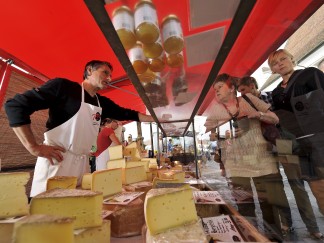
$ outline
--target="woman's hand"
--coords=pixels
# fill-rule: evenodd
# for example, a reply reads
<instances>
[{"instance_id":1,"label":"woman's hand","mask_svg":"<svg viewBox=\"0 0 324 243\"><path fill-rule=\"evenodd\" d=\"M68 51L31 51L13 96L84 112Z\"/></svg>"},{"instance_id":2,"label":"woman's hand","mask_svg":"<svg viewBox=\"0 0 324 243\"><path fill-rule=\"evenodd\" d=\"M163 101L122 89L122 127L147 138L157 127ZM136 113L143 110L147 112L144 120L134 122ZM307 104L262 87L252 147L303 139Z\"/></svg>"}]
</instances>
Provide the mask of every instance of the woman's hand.
<instances>
[{"instance_id":1,"label":"woman's hand","mask_svg":"<svg viewBox=\"0 0 324 243\"><path fill-rule=\"evenodd\" d=\"M238 137L242 135L245 131L243 129L239 128L235 128L235 137Z\"/></svg>"},{"instance_id":2,"label":"woman's hand","mask_svg":"<svg viewBox=\"0 0 324 243\"><path fill-rule=\"evenodd\" d=\"M259 119L260 121L261 115L259 111L254 111L250 113L249 112L248 118L251 119L256 118L254 119Z\"/></svg>"}]
</instances>

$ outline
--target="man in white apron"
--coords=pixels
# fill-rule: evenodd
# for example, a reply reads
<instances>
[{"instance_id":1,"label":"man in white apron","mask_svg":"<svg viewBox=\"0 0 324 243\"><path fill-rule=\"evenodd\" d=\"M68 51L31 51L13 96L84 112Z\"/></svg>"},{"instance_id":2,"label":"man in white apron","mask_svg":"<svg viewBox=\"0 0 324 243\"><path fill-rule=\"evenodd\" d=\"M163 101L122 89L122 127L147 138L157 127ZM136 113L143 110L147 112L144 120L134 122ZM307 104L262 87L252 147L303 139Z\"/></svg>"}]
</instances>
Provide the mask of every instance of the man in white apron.
<instances>
[{"instance_id":1,"label":"man in white apron","mask_svg":"<svg viewBox=\"0 0 324 243\"><path fill-rule=\"evenodd\" d=\"M108 98L98 95L97 91L107 88L111 79L112 65L108 62L93 60L86 64L83 77L84 79L81 85L66 79L58 78L50 80L40 87L26 92L22 94L17 94L14 98L7 101L5 107L10 125L26 149L33 155L38 157L35 169L31 193L32 197L46 190L47 179L55 175L68 176L77 176L79 184L84 173L89 172L89 162L88 158L92 145L96 145L96 140L99 130L101 117L109 117L118 120L132 120L144 122L150 122L154 121L151 116L145 115L132 110L120 107ZM43 109L49 109L49 118L46 124L48 130L44 135L45 140L43 144L37 144L34 136L30 127L30 115L34 112Z\"/></svg>"}]
</instances>

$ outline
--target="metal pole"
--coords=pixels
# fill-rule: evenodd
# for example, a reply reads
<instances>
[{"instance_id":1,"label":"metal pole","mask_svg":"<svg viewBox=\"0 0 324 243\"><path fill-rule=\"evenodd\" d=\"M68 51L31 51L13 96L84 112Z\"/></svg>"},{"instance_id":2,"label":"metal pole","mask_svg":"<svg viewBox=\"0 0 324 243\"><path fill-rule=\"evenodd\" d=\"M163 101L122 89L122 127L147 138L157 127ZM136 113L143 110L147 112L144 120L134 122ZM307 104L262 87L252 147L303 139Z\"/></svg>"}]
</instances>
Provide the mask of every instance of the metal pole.
<instances>
[{"instance_id":1,"label":"metal pole","mask_svg":"<svg viewBox=\"0 0 324 243\"><path fill-rule=\"evenodd\" d=\"M198 170L198 166L197 155L196 140L195 132L194 123L194 119L192 122L193 131L194 147L195 161L196 175L196 179L199 179Z\"/></svg>"},{"instance_id":2,"label":"metal pole","mask_svg":"<svg viewBox=\"0 0 324 243\"><path fill-rule=\"evenodd\" d=\"M6 93L10 81L11 71L11 67L10 67L12 63L11 61L7 61L2 67L0 70L0 81L1 79L0 86L0 107L2 107L3 103Z\"/></svg>"},{"instance_id":3,"label":"metal pole","mask_svg":"<svg viewBox=\"0 0 324 243\"><path fill-rule=\"evenodd\" d=\"M150 123L150 132L151 142L151 146L152 156L154 151L153 134L152 127L152 123Z\"/></svg>"},{"instance_id":4,"label":"metal pole","mask_svg":"<svg viewBox=\"0 0 324 243\"><path fill-rule=\"evenodd\" d=\"M160 160L159 145L159 128L157 125L157 146L158 148L157 161L158 166L160 166ZM154 151L153 152L154 154Z\"/></svg>"}]
</instances>

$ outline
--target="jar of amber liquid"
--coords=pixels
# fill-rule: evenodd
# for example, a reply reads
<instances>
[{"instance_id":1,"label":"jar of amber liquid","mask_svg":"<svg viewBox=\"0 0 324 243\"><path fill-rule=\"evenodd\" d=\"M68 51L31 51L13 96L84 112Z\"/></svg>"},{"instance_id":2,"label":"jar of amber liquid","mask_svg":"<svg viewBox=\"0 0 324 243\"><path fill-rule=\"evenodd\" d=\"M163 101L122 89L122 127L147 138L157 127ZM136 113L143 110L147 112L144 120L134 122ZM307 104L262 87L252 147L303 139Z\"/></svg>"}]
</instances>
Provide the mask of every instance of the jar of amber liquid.
<instances>
[{"instance_id":1,"label":"jar of amber liquid","mask_svg":"<svg viewBox=\"0 0 324 243\"><path fill-rule=\"evenodd\" d=\"M157 58L162 54L163 50L161 39L160 37L155 43L147 44L143 44L143 49L144 55L148 58Z\"/></svg>"},{"instance_id":2,"label":"jar of amber liquid","mask_svg":"<svg viewBox=\"0 0 324 243\"><path fill-rule=\"evenodd\" d=\"M178 67L179 67L184 63L184 59L183 54L181 51L180 53L174 54L168 54L167 52L166 57L167 55L166 61L167 65L173 68Z\"/></svg>"},{"instance_id":3,"label":"jar of amber liquid","mask_svg":"<svg viewBox=\"0 0 324 243\"><path fill-rule=\"evenodd\" d=\"M134 31L135 26L134 22L134 18L132 13L130 9L126 6L122 6L113 11L113 16L112 21L115 29L125 49L127 50L131 48L135 45L136 41L136 37Z\"/></svg>"},{"instance_id":4,"label":"jar of amber liquid","mask_svg":"<svg viewBox=\"0 0 324 243\"><path fill-rule=\"evenodd\" d=\"M162 33L164 50L168 53L171 54L176 54L182 51L184 46L184 43L183 34L180 22L177 16L175 15L169 15L163 20L162 25Z\"/></svg>"},{"instance_id":5,"label":"jar of amber liquid","mask_svg":"<svg viewBox=\"0 0 324 243\"><path fill-rule=\"evenodd\" d=\"M156 72L161 72L165 67L165 56L164 51L158 58L150 59L148 59L148 67L151 71Z\"/></svg>"},{"instance_id":6,"label":"jar of amber liquid","mask_svg":"<svg viewBox=\"0 0 324 243\"><path fill-rule=\"evenodd\" d=\"M147 69L144 73L140 74L138 74L138 77L141 82L146 83L152 82L156 77L156 74L149 69Z\"/></svg>"},{"instance_id":7,"label":"jar of amber liquid","mask_svg":"<svg viewBox=\"0 0 324 243\"><path fill-rule=\"evenodd\" d=\"M146 57L144 55L141 43L137 42L134 47L129 50L128 54L130 61L132 64L134 69L137 74L141 74L145 72L148 68L148 65Z\"/></svg>"},{"instance_id":8,"label":"jar of amber liquid","mask_svg":"<svg viewBox=\"0 0 324 243\"><path fill-rule=\"evenodd\" d=\"M138 40L142 42L144 44L148 44L155 43L158 39L160 34L158 26L158 20L156 11L155 7L151 1L149 0L140 0L135 6L134 18L135 22L135 32L137 39Z\"/></svg>"}]
</instances>

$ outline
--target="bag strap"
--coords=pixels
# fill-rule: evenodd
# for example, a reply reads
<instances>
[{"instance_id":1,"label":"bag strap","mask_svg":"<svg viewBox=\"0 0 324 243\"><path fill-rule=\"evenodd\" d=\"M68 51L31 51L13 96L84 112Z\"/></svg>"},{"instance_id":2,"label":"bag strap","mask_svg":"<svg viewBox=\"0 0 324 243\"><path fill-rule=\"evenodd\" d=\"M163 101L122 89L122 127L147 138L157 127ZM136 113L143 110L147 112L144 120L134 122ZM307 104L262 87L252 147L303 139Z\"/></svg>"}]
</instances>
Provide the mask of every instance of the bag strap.
<instances>
[{"instance_id":1,"label":"bag strap","mask_svg":"<svg viewBox=\"0 0 324 243\"><path fill-rule=\"evenodd\" d=\"M259 111L250 99L249 97L244 94L244 95L241 96L250 104L251 108L252 107L257 111Z\"/></svg>"}]
</instances>

